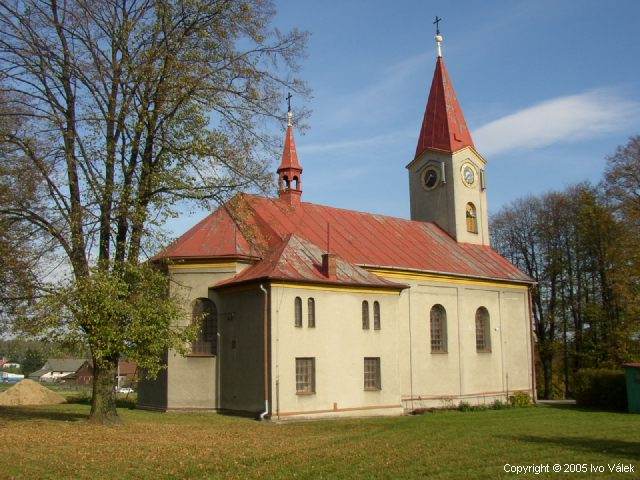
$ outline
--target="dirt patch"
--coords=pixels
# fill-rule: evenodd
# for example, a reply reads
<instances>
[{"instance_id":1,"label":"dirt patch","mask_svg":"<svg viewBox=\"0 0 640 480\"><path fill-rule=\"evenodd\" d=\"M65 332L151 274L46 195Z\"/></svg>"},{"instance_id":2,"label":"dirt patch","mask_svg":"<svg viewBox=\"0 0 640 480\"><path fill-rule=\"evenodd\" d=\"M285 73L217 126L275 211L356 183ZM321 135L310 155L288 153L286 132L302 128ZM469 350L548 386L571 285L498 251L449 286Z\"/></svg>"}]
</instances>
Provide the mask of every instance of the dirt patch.
<instances>
[{"instance_id":1,"label":"dirt patch","mask_svg":"<svg viewBox=\"0 0 640 480\"><path fill-rule=\"evenodd\" d=\"M24 379L4 392L0 393L0 406L36 405L45 405L65 403L65 398L57 393L47 388L32 380Z\"/></svg>"}]
</instances>

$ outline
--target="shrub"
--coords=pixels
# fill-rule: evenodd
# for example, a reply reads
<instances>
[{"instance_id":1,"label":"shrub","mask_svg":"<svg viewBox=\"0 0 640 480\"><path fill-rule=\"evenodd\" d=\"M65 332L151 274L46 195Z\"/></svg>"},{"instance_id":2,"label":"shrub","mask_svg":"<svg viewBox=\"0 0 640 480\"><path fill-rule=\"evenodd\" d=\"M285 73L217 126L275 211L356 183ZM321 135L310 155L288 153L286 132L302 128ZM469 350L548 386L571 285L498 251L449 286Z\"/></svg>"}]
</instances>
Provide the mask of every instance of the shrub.
<instances>
[{"instance_id":1,"label":"shrub","mask_svg":"<svg viewBox=\"0 0 640 480\"><path fill-rule=\"evenodd\" d=\"M578 405L613 410L625 411L627 407L626 384L624 372L620 370L594 369L583 369L578 371L575 379L574 394L575 399Z\"/></svg>"},{"instance_id":2,"label":"shrub","mask_svg":"<svg viewBox=\"0 0 640 480\"><path fill-rule=\"evenodd\" d=\"M490 405L489 408L495 410L499 410L503 409L510 408L509 404L499 399L495 399Z\"/></svg>"},{"instance_id":3,"label":"shrub","mask_svg":"<svg viewBox=\"0 0 640 480\"><path fill-rule=\"evenodd\" d=\"M529 394L525 392L515 392L513 395L509 396L509 402L512 407L526 407L531 406L532 402Z\"/></svg>"},{"instance_id":4,"label":"shrub","mask_svg":"<svg viewBox=\"0 0 640 480\"><path fill-rule=\"evenodd\" d=\"M464 401L461 401L458 406L458 410L462 412L479 411L488 409L487 408L487 406L483 405L473 405L468 402Z\"/></svg>"}]
</instances>

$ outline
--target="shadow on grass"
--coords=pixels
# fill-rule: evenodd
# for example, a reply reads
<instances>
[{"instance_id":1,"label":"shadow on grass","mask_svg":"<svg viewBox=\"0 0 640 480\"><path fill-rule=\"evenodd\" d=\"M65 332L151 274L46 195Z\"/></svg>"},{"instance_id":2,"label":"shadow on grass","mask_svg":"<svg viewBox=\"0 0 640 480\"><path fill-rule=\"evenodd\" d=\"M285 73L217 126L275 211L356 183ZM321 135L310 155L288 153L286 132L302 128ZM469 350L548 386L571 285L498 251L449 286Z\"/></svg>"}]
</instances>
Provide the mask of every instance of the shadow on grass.
<instances>
[{"instance_id":1,"label":"shadow on grass","mask_svg":"<svg viewBox=\"0 0 640 480\"><path fill-rule=\"evenodd\" d=\"M60 411L46 408L39 408L14 406L15 407L0 407L0 422L27 420L40 419L58 421L67 421L65 422L85 420L89 417L84 413L64 411Z\"/></svg>"},{"instance_id":2,"label":"shadow on grass","mask_svg":"<svg viewBox=\"0 0 640 480\"><path fill-rule=\"evenodd\" d=\"M550 408L568 411L575 411L595 413L599 412L606 413L615 413L624 414L629 413L624 410L609 409L597 407L591 407L582 405L570 404L541 404L538 406L545 408Z\"/></svg>"},{"instance_id":3,"label":"shadow on grass","mask_svg":"<svg viewBox=\"0 0 640 480\"><path fill-rule=\"evenodd\" d=\"M118 397L116 400L116 408L129 409L131 410L136 409L136 401L134 398ZM81 395L75 395L67 397L66 402L70 404L91 405L91 398L87 396Z\"/></svg>"},{"instance_id":4,"label":"shadow on grass","mask_svg":"<svg viewBox=\"0 0 640 480\"><path fill-rule=\"evenodd\" d=\"M533 444L547 444L559 446L591 453L602 453L618 457L622 457L633 460L640 460L640 442L623 440L585 437L573 437L569 436L563 437L543 437L527 435L521 436L500 436L510 441L516 441L525 442Z\"/></svg>"}]
</instances>

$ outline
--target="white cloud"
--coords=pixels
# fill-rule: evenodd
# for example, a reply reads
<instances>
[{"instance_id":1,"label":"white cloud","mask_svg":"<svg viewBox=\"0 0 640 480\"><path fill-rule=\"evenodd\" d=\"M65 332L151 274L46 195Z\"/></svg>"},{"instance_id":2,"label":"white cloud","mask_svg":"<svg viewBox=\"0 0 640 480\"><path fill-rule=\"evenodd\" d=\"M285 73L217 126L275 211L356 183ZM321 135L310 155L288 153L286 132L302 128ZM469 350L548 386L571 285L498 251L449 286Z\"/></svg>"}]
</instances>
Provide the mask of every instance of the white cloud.
<instances>
[{"instance_id":1,"label":"white cloud","mask_svg":"<svg viewBox=\"0 0 640 480\"><path fill-rule=\"evenodd\" d=\"M496 155L509 150L518 149L535 149L558 143L564 143L596 137L600 135L624 130L640 119L640 103L624 98L610 89L597 89L574 95L560 97L531 106L488 123L475 131L473 137L480 151L487 155Z\"/></svg>"}]
</instances>

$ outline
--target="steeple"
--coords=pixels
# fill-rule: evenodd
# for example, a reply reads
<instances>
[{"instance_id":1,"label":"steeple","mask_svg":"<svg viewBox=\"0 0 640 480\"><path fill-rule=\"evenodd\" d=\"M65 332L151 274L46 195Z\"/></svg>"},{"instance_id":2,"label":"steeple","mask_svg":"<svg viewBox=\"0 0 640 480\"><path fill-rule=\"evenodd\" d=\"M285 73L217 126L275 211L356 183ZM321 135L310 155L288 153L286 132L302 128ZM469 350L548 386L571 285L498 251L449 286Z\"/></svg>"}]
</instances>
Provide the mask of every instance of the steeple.
<instances>
[{"instance_id":1,"label":"steeple","mask_svg":"<svg viewBox=\"0 0 640 480\"><path fill-rule=\"evenodd\" d=\"M430 91L414 158L418 158L427 150L432 149L452 153L468 146L474 146L470 133L467 127L463 112L459 104L442 56L442 46L443 38L438 29L435 37L438 55Z\"/></svg>"},{"instance_id":2,"label":"steeple","mask_svg":"<svg viewBox=\"0 0 640 480\"><path fill-rule=\"evenodd\" d=\"M298 159L293 133L293 115L291 111L291 94L287 95L288 105L288 110L287 114L288 122L281 163L277 171L279 178L279 197L287 202L291 205L296 205L300 203L300 199L302 192L302 168Z\"/></svg>"},{"instance_id":3,"label":"steeple","mask_svg":"<svg viewBox=\"0 0 640 480\"><path fill-rule=\"evenodd\" d=\"M442 19L435 17L436 33L437 61L415 155L407 167L409 176L411 211L411 220L435 223L458 242L485 245L490 245L488 222L486 182L486 161L475 148L442 57L442 46L443 38L437 25Z\"/></svg>"}]
</instances>

